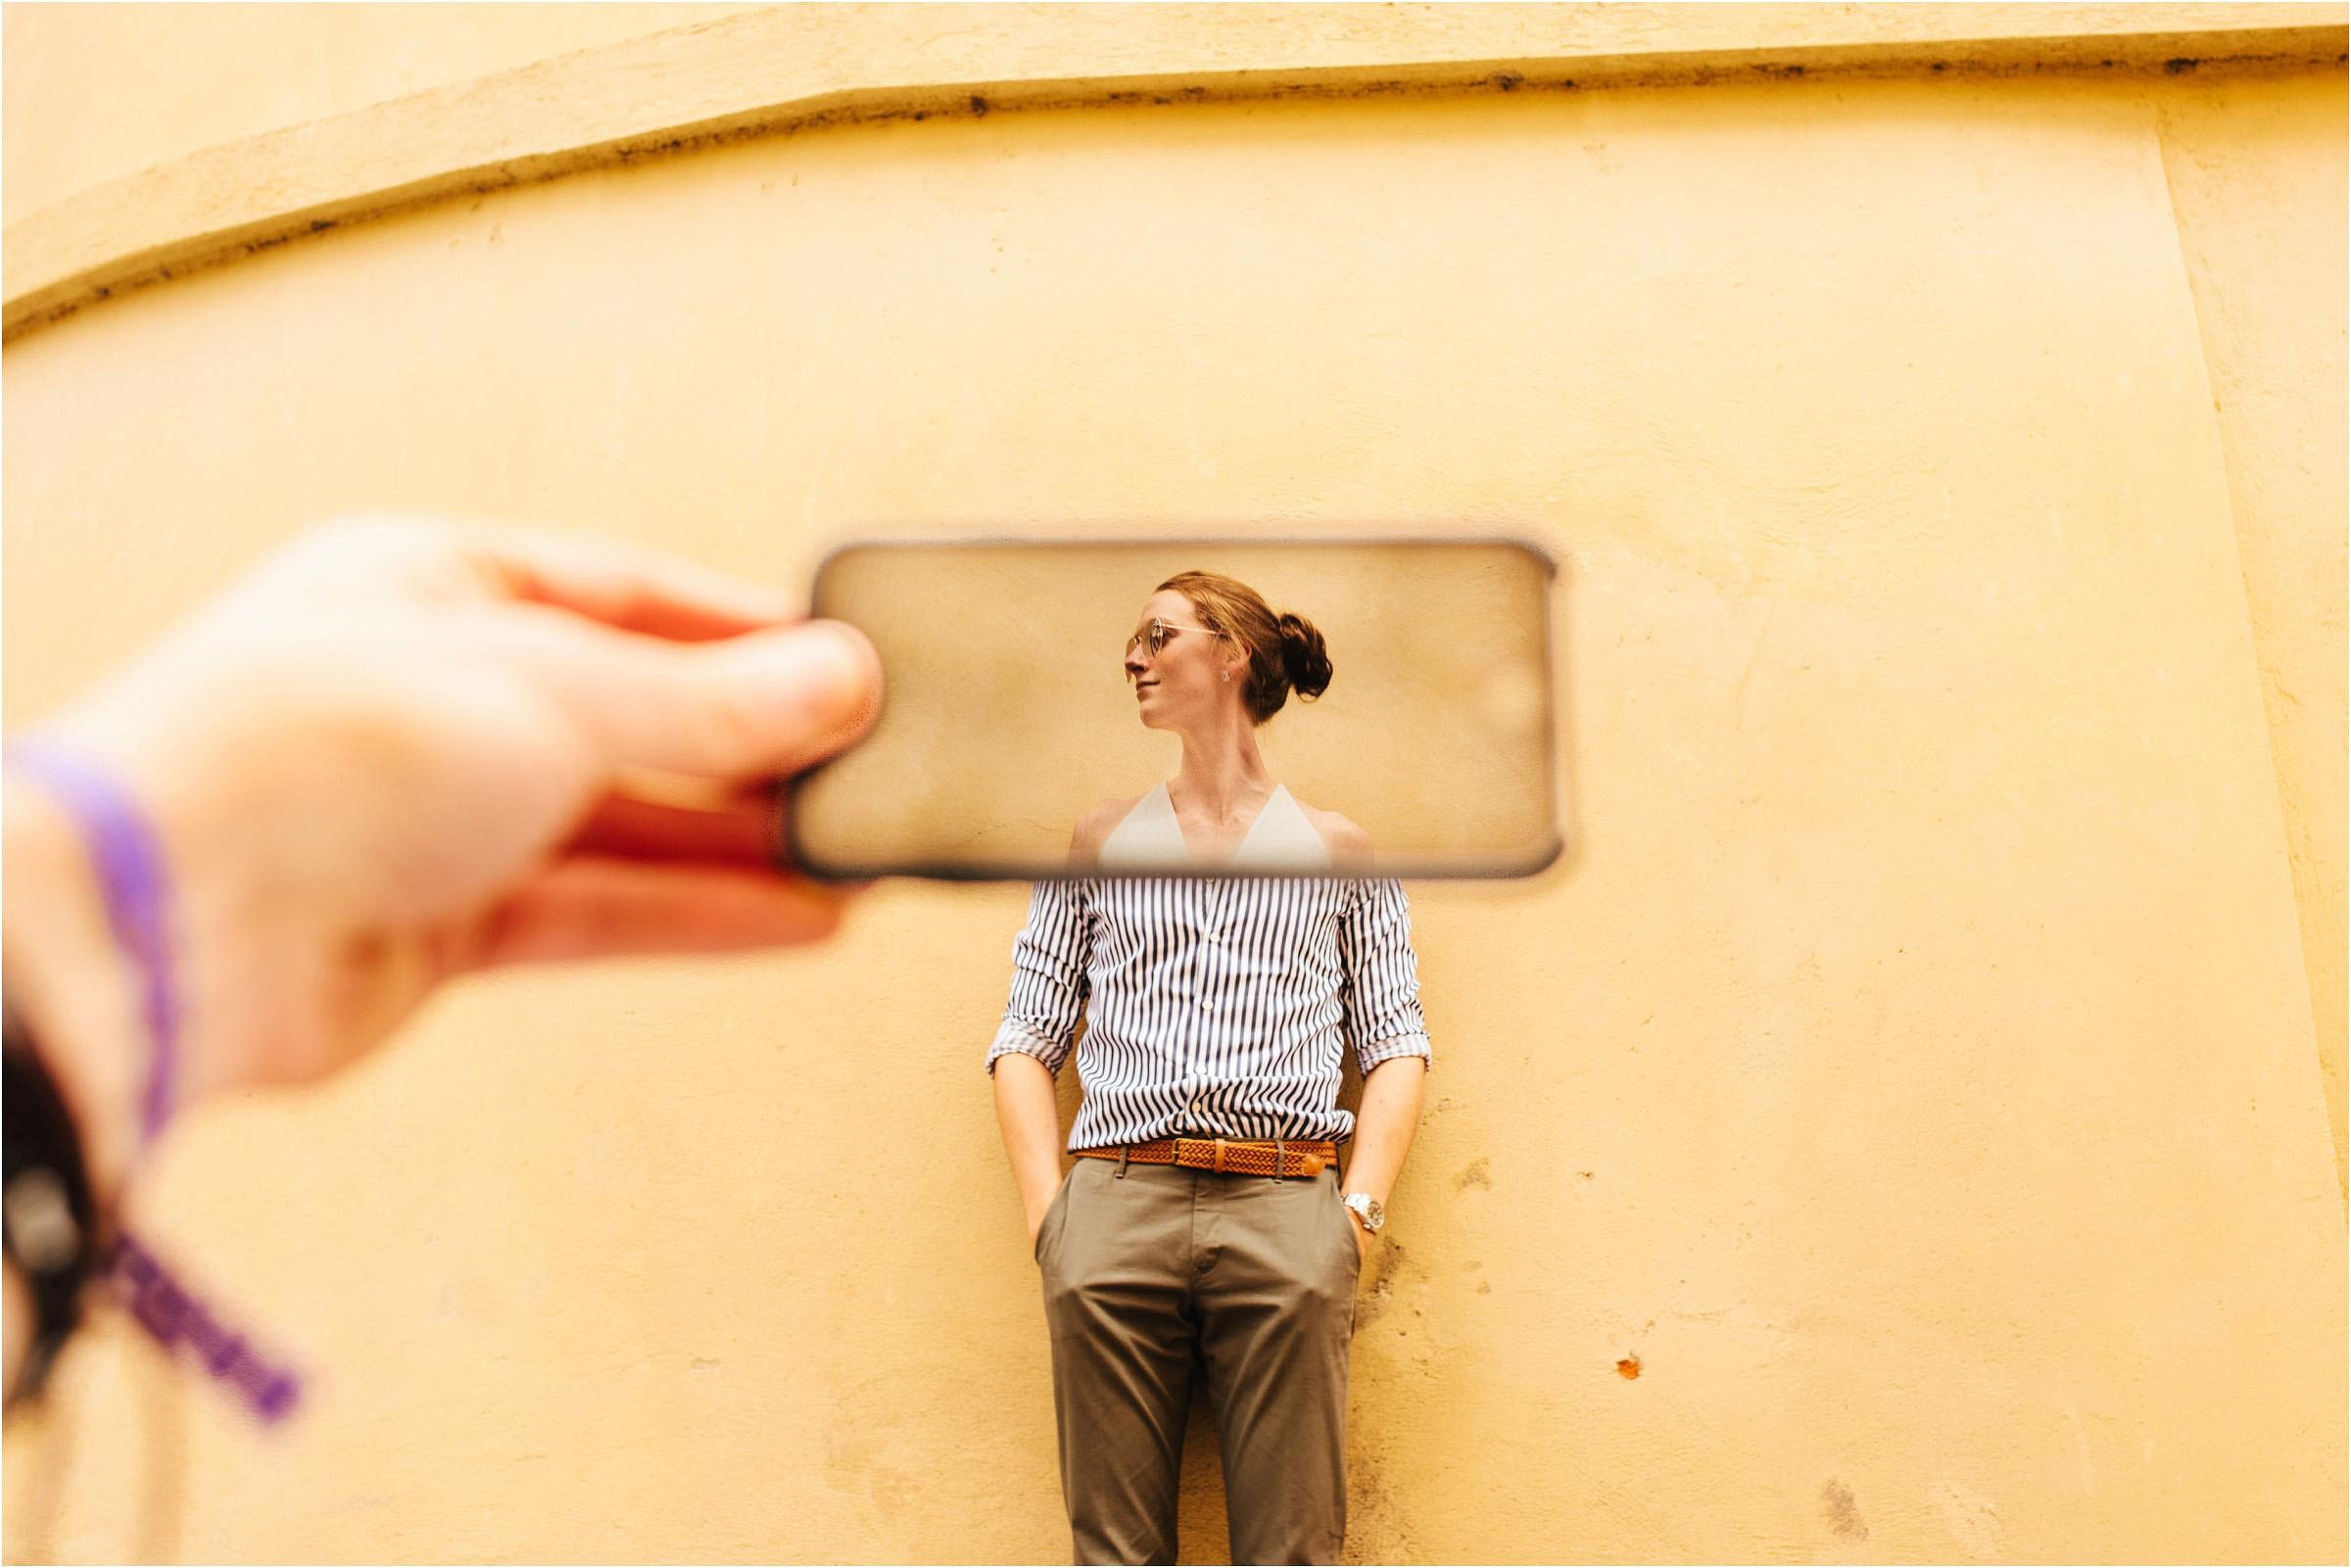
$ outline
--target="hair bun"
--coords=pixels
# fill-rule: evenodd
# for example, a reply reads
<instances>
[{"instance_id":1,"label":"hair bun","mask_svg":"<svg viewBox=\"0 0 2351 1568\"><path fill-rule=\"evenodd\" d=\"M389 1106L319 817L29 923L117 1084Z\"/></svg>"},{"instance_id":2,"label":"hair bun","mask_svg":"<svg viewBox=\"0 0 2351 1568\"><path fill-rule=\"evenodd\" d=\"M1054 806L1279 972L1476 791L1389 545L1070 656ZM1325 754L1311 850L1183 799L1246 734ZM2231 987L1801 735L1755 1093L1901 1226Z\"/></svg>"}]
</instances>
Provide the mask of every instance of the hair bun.
<instances>
[{"instance_id":1,"label":"hair bun","mask_svg":"<svg viewBox=\"0 0 2351 1568\"><path fill-rule=\"evenodd\" d=\"M1323 637L1312 624L1296 614L1284 612L1277 619L1283 669L1291 686L1302 698L1311 700L1319 696L1329 687L1332 671Z\"/></svg>"}]
</instances>

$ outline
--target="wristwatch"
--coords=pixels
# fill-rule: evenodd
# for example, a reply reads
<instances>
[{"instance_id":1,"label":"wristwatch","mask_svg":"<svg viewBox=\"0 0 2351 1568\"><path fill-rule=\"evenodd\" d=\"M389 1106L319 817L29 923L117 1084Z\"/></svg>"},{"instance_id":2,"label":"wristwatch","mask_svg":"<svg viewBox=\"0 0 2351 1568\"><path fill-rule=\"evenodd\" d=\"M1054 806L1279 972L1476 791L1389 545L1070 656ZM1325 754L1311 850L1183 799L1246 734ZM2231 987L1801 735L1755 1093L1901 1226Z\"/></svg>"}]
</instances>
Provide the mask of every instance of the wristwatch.
<instances>
[{"instance_id":1,"label":"wristwatch","mask_svg":"<svg viewBox=\"0 0 2351 1568\"><path fill-rule=\"evenodd\" d=\"M21 1272L32 1300L34 1321L27 1351L5 1400L10 1406L38 1394L56 1354L80 1321L80 1296L104 1254L94 1201L72 1117L14 1005L13 995L5 1008L5 1178L0 1190L8 1263Z\"/></svg>"},{"instance_id":2,"label":"wristwatch","mask_svg":"<svg viewBox=\"0 0 2351 1568\"><path fill-rule=\"evenodd\" d=\"M1341 1201L1367 1233L1376 1235L1385 1224L1384 1207L1367 1193L1347 1193Z\"/></svg>"}]
</instances>

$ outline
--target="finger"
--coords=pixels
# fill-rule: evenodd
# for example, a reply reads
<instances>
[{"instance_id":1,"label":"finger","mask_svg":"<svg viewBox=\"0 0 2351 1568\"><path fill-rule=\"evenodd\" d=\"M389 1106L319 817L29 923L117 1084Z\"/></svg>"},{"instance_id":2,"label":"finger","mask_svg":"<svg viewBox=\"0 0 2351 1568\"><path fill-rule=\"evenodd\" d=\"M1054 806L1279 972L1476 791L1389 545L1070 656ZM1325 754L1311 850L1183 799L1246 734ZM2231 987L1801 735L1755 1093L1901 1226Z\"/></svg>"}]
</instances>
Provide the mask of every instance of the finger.
<instances>
[{"instance_id":1,"label":"finger","mask_svg":"<svg viewBox=\"0 0 2351 1568\"><path fill-rule=\"evenodd\" d=\"M613 767L641 767L711 778L744 779L792 774L843 749L871 729L881 709L883 682L879 656L862 634L840 622L821 621L758 632L717 642L680 645L601 628L551 612L503 623L501 628L560 705Z\"/></svg>"},{"instance_id":2,"label":"finger","mask_svg":"<svg viewBox=\"0 0 2351 1568\"><path fill-rule=\"evenodd\" d=\"M781 592L661 552L612 541L588 539L512 525L482 522L460 525L452 536L467 563L503 596L561 608L612 628L679 641L703 641L728 637L800 618L805 609Z\"/></svg>"},{"instance_id":3,"label":"finger","mask_svg":"<svg viewBox=\"0 0 2351 1568\"><path fill-rule=\"evenodd\" d=\"M774 865L778 807L768 792L764 790L703 810L614 793L596 804L566 847L575 853L644 860L691 861L754 866Z\"/></svg>"},{"instance_id":4,"label":"finger","mask_svg":"<svg viewBox=\"0 0 2351 1568\"><path fill-rule=\"evenodd\" d=\"M854 895L782 874L724 868L675 866L579 855L555 863L523 883L460 940L453 959L460 971L511 964L639 955L723 952L801 944L835 932Z\"/></svg>"}]
</instances>

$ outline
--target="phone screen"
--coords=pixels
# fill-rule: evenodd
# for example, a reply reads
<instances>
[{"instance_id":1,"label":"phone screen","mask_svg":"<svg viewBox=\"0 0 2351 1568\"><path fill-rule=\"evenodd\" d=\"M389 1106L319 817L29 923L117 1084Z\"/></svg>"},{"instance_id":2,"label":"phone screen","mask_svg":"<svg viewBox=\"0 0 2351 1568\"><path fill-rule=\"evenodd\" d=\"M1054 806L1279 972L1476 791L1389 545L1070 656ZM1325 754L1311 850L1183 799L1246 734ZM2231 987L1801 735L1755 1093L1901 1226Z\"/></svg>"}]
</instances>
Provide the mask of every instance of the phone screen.
<instances>
[{"instance_id":1,"label":"phone screen","mask_svg":"<svg viewBox=\"0 0 2351 1568\"><path fill-rule=\"evenodd\" d=\"M1558 857L1550 633L1555 565L1541 547L1511 538L1199 539L879 541L843 545L822 562L811 597L812 614L857 625L880 650L886 685L881 719L861 744L788 783L780 797L779 852L817 878L1040 879L1095 876L1489 878L1533 875ZM1298 653L1309 640L1287 614L1319 636L1319 656Z\"/></svg>"}]
</instances>

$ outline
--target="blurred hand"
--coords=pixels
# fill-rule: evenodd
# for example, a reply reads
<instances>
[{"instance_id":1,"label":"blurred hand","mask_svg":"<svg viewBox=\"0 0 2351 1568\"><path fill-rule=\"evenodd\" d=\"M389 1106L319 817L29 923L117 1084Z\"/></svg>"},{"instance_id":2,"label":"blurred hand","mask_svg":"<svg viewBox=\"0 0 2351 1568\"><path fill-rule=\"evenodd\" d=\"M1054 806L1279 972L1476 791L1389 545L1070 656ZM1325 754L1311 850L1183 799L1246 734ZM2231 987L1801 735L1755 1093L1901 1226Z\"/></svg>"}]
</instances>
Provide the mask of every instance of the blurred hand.
<instances>
[{"instance_id":1,"label":"blurred hand","mask_svg":"<svg viewBox=\"0 0 2351 1568\"><path fill-rule=\"evenodd\" d=\"M804 942L833 931L851 893L773 869L771 782L843 749L870 729L881 705L881 665L864 636L839 623L799 621L780 594L655 553L551 533L447 519L370 516L305 535L206 606L125 672L35 732L103 767L141 803L162 837L170 869L184 1023L183 1092L315 1078L352 1061L381 1039L445 978L506 963L663 952L704 952ZM36 1004L70 998L67 893L43 882L81 865L76 839L35 783L12 779L8 789L10 978ZM104 1010L64 1005L61 1047L99 1050L86 1023ZM95 889L72 890L85 928Z\"/></svg>"}]
</instances>

